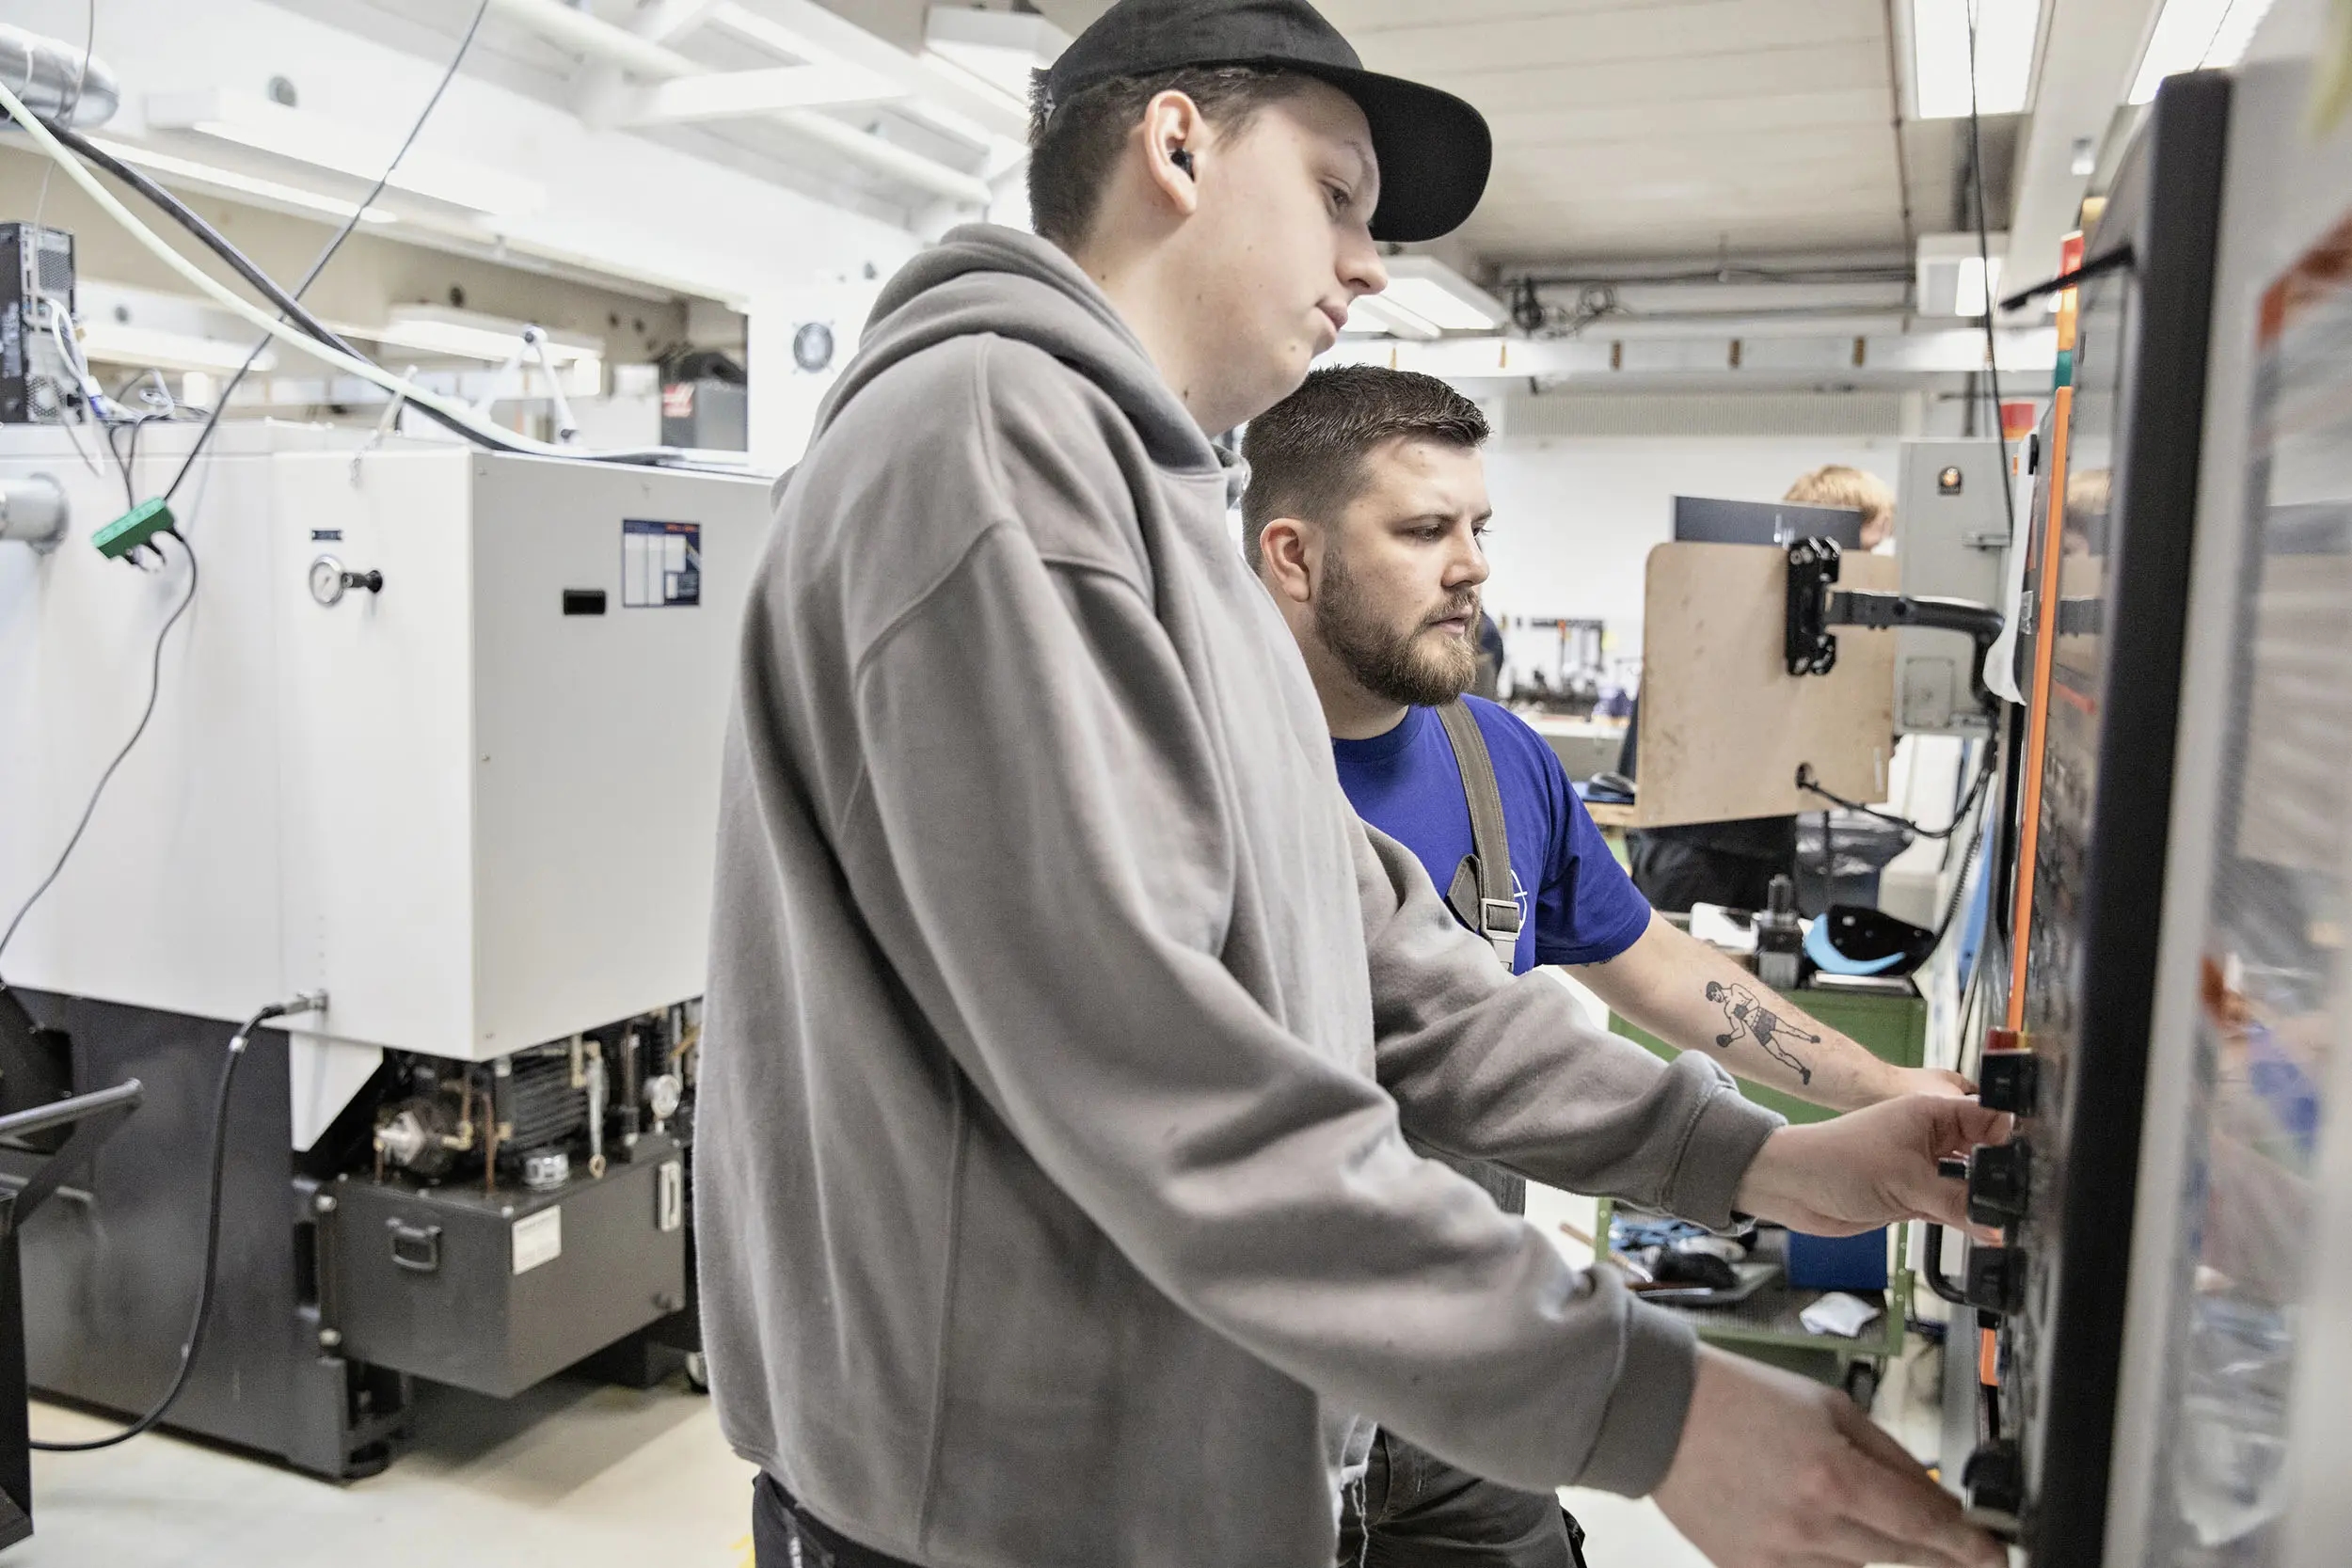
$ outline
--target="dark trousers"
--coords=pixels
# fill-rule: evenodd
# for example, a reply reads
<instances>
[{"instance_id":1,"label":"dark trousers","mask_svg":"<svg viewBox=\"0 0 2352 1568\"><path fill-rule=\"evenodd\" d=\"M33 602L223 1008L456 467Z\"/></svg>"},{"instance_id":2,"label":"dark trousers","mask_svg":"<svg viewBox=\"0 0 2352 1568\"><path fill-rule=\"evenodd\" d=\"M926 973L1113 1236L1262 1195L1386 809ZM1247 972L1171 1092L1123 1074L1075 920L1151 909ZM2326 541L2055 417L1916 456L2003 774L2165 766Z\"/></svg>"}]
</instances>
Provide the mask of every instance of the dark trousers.
<instances>
[{"instance_id":1,"label":"dark trousers","mask_svg":"<svg viewBox=\"0 0 2352 1568\"><path fill-rule=\"evenodd\" d=\"M763 1472L754 1481L753 1530L755 1568L916 1568L912 1564L869 1549L846 1539L810 1516L773 1478Z\"/></svg>"},{"instance_id":2,"label":"dark trousers","mask_svg":"<svg viewBox=\"0 0 2352 1568\"><path fill-rule=\"evenodd\" d=\"M1582 1529L1552 1497L1519 1492L1463 1472L1397 1438L1382 1433L1375 1438L1367 1477L1343 1498L1339 1568L1584 1568ZM753 1531L755 1568L916 1568L906 1562L850 1542L809 1515L773 1478L762 1472L754 1481Z\"/></svg>"},{"instance_id":3,"label":"dark trousers","mask_svg":"<svg viewBox=\"0 0 2352 1568\"><path fill-rule=\"evenodd\" d=\"M1366 1477L1343 1501L1339 1568L1584 1568L1583 1530L1551 1496L1522 1492L1467 1473L1384 1431L1375 1438Z\"/></svg>"}]
</instances>

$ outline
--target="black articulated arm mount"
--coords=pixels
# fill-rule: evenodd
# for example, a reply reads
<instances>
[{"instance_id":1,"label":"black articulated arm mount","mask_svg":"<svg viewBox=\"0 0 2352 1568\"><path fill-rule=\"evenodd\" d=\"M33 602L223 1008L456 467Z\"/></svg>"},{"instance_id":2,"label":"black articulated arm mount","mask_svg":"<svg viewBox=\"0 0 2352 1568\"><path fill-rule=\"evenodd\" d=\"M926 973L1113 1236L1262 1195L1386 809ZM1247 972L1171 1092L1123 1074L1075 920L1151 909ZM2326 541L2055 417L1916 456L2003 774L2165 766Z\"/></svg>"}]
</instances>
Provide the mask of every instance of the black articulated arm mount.
<instances>
[{"instance_id":1,"label":"black articulated arm mount","mask_svg":"<svg viewBox=\"0 0 2352 1568\"><path fill-rule=\"evenodd\" d=\"M1982 675L1983 659L2006 625L1999 610L1969 601L1938 597L1913 597L1884 592L1836 589L1840 574L1841 549L1834 540L1806 538L1788 545L1785 660L1788 673L1794 676L1827 674L1836 666L1838 641L1831 627L1848 626L1870 629L1911 627L1958 631L1971 637L1977 654L1970 666L1971 688L1979 705L1990 712L1994 702Z\"/></svg>"}]
</instances>

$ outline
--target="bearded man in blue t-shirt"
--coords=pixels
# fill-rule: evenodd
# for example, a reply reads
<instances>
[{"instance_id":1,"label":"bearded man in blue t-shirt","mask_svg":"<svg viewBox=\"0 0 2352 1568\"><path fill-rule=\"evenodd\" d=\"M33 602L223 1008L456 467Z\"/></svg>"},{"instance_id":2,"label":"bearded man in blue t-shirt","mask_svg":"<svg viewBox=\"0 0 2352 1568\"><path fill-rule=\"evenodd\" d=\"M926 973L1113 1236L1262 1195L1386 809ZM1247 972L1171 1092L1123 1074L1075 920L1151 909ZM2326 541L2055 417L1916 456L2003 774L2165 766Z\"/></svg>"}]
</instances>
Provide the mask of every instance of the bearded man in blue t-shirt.
<instances>
[{"instance_id":1,"label":"bearded man in blue t-shirt","mask_svg":"<svg viewBox=\"0 0 2352 1568\"><path fill-rule=\"evenodd\" d=\"M1489 428L1476 405L1435 377L1361 365L1315 372L1295 393L1248 425L1244 550L1298 640L1332 733L1340 781L1362 818L1412 849L1465 924L1488 935L1515 971L1563 964L1617 1012L1678 1048L1706 1050L1740 1076L1838 1110L1904 1094L1973 1092L1958 1074L1895 1068L1774 994L1732 960L1658 916L1621 869L1545 740L1505 708L1472 695L1489 507L1480 450ZM1562 1568L1580 1560L1556 1504L1466 1474L1383 1432L1343 1528L1343 1559L1379 1568L1453 1568L1472 1563ZM1481 768L1491 768L1509 867L1480 867L1473 805ZM1524 1212L1524 1182L1504 1171L1452 1162L1486 1187L1508 1211Z\"/></svg>"}]
</instances>

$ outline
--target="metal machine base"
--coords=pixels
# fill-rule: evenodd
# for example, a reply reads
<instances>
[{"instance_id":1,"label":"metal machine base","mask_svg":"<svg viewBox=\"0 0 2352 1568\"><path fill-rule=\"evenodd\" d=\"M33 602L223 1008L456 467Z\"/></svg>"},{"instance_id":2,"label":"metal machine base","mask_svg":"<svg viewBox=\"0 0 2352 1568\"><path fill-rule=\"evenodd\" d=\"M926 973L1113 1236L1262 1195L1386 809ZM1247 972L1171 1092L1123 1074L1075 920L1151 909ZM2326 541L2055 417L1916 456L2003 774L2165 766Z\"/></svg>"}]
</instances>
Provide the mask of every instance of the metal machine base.
<instances>
[{"instance_id":1,"label":"metal machine base","mask_svg":"<svg viewBox=\"0 0 2352 1568\"><path fill-rule=\"evenodd\" d=\"M210 1116L233 1024L27 990L19 993L40 1024L70 1033L77 1089L141 1079L147 1100L133 1127L102 1149L88 1176L61 1189L20 1231L28 1384L46 1398L128 1416L147 1410L171 1382L195 1301L202 1265ZM215 1305L188 1386L164 1426L260 1452L326 1479L356 1479L384 1468L406 1431L412 1371L345 1356L336 1316L336 1220L355 1196L383 1202L351 1168L353 1149L365 1149L377 1094L364 1089L309 1155L293 1152L287 1038L257 1032L235 1081L230 1117ZM699 1350L689 1297L680 1303L684 1226L661 1231L655 1220L660 1180L650 1163L582 1188L572 1249L590 1247L599 1203L642 1223L643 1242L607 1244L605 1264L646 1274L641 1311L623 1322L593 1292L580 1292L579 1323L563 1303L540 1303L541 1329L586 1356L610 1342L623 1352L642 1341ZM461 1313L441 1334L393 1338L428 1360L399 1355L417 1373L435 1371L430 1354L480 1341ZM24 1177L40 1158L0 1149L0 1177ZM669 1139L647 1140L670 1163L682 1157ZM520 1277L527 1286L563 1272L552 1266Z\"/></svg>"}]
</instances>

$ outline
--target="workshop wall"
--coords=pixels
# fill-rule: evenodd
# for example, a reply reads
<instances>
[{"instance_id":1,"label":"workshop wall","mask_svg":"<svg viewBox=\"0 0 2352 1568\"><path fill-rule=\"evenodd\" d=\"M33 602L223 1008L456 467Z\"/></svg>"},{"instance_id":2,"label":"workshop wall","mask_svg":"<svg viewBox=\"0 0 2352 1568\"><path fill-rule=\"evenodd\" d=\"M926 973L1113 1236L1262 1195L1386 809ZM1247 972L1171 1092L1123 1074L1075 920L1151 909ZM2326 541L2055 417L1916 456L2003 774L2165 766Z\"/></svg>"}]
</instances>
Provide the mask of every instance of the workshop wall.
<instances>
[{"instance_id":1,"label":"workshop wall","mask_svg":"<svg viewBox=\"0 0 2352 1568\"><path fill-rule=\"evenodd\" d=\"M1497 616L1604 619L1615 652L1639 654L1645 559L1651 547L1671 538L1671 498L1684 494L1762 500L1777 499L1798 475L1825 463L1845 463L1896 482L1900 440L1898 436L1516 436L1504 434L1487 448L1487 474L1495 514L1488 546L1493 573L1486 589L1486 606Z\"/></svg>"}]
</instances>

